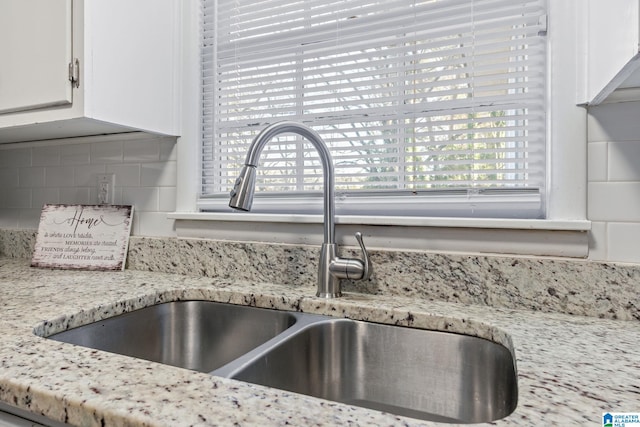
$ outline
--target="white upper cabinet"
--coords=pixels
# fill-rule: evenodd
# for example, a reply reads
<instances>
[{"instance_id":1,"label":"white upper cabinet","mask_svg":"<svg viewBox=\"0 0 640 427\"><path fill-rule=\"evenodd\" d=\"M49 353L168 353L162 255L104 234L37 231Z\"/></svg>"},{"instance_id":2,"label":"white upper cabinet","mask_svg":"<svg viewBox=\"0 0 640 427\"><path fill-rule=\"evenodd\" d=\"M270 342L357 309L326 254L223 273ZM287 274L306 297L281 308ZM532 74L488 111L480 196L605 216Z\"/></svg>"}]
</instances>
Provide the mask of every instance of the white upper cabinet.
<instances>
[{"instance_id":1,"label":"white upper cabinet","mask_svg":"<svg viewBox=\"0 0 640 427\"><path fill-rule=\"evenodd\" d=\"M72 104L72 89L68 79L68 65L72 60L72 17L71 0L3 0L0 4L0 58L2 65L0 69L0 113L18 111L59 105Z\"/></svg>"},{"instance_id":2,"label":"white upper cabinet","mask_svg":"<svg viewBox=\"0 0 640 427\"><path fill-rule=\"evenodd\" d=\"M170 0L1 0L0 5L0 143L29 141L136 131L142 131L166 135L179 135L180 1Z\"/></svg>"},{"instance_id":3,"label":"white upper cabinet","mask_svg":"<svg viewBox=\"0 0 640 427\"><path fill-rule=\"evenodd\" d=\"M595 105L605 102L615 102L635 100L640 100L640 0L590 0L585 2L587 26L586 77L586 92L579 101L580 104Z\"/></svg>"}]
</instances>

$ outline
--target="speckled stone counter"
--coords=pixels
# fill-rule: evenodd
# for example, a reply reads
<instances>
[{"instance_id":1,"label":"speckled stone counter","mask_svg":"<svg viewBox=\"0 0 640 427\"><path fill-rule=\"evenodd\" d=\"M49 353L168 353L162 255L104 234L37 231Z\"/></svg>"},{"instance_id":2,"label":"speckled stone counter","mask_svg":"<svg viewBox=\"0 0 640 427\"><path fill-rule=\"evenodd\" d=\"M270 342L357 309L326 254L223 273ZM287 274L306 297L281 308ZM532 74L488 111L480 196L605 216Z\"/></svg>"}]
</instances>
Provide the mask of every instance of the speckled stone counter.
<instances>
[{"instance_id":1,"label":"speckled stone counter","mask_svg":"<svg viewBox=\"0 0 640 427\"><path fill-rule=\"evenodd\" d=\"M315 298L313 287L236 281L127 270L115 273L54 271L29 268L27 260L0 258L0 400L56 420L84 426L303 425L437 425L331 402L48 340L40 336L138 308L170 300L200 299L316 313L469 334L500 342L515 351L518 370L519 402L514 414L494 424L500 426L599 425L602 411L640 411L640 322L611 320L399 297L349 293L344 298L328 301Z\"/></svg>"}]
</instances>

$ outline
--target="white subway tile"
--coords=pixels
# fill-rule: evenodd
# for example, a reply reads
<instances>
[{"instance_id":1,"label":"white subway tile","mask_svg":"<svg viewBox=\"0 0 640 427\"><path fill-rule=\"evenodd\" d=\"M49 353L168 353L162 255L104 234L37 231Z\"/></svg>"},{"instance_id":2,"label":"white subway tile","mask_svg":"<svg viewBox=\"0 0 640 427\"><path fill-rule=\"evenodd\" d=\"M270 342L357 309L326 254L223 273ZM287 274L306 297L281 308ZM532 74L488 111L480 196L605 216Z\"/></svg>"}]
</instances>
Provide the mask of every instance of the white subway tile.
<instances>
[{"instance_id":1,"label":"white subway tile","mask_svg":"<svg viewBox=\"0 0 640 427\"><path fill-rule=\"evenodd\" d=\"M86 165L90 163L91 153L90 144L84 144L64 145L60 147L60 161L61 165Z\"/></svg>"},{"instance_id":2,"label":"white subway tile","mask_svg":"<svg viewBox=\"0 0 640 427\"><path fill-rule=\"evenodd\" d=\"M2 207L7 208L31 208L32 193L31 189L25 188L13 188L4 190L2 196Z\"/></svg>"},{"instance_id":3,"label":"white subway tile","mask_svg":"<svg viewBox=\"0 0 640 427\"><path fill-rule=\"evenodd\" d=\"M97 187L97 174L104 174L106 169L104 165L82 165L80 166L74 166L74 185L81 187Z\"/></svg>"},{"instance_id":4,"label":"white subway tile","mask_svg":"<svg viewBox=\"0 0 640 427\"><path fill-rule=\"evenodd\" d=\"M19 210L7 208L0 202L0 227L5 228L18 228L18 219L20 214ZM3 192L0 189L0 195L1 197Z\"/></svg>"},{"instance_id":5,"label":"white subway tile","mask_svg":"<svg viewBox=\"0 0 640 427\"><path fill-rule=\"evenodd\" d=\"M588 143L588 182L601 181L607 181L608 177L607 171L608 161L608 143L604 142Z\"/></svg>"},{"instance_id":6,"label":"white subway tile","mask_svg":"<svg viewBox=\"0 0 640 427\"><path fill-rule=\"evenodd\" d=\"M608 224L607 236L608 256L608 260L620 262L640 262L640 223L617 223L613 222Z\"/></svg>"},{"instance_id":7,"label":"white subway tile","mask_svg":"<svg viewBox=\"0 0 640 427\"><path fill-rule=\"evenodd\" d=\"M18 187L19 183L19 168L0 168L0 184L3 188L7 188Z\"/></svg>"},{"instance_id":8,"label":"white subway tile","mask_svg":"<svg viewBox=\"0 0 640 427\"><path fill-rule=\"evenodd\" d=\"M33 208L31 209L20 209L16 212L18 216L17 221L17 227L25 229L37 229L39 225L41 212L41 208Z\"/></svg>"},{"instance_id":9,"label":"white subway tile","mask_svg":"<svg viewBox=\"0 0 640 427\"><path fill-rule=\"evenodd\" d=\"M123 141L110 141L108 142L92 143L90 146L90 162L93 164L98 164L121 163L123 160Z\"/></svg>"},{"instance_id":10,"label":"white subway tile","mask_svg":"<svg viewBox=\"0 0 640 427\"><path fill-rule=\"evenodd\" d=\"M640 181L640 142L634 141L632 142L612 142L608 144L609 148L608 155L608 177L610 181Z\"/></svg>"},{"instance_id":11,"label":"white subway tile","mask_svg":"<svg viewBox=\"0 0 640 427\"><path fill-rule=\"evenodd\" d=\"M132 233L134 235L138 235L160 237L175 237L176 235L174 224L174 220L168 219L166 213L148 212L134 212L135 218Z\"/></svg>"},{"instance_id":12,"label":"white subway tile","mask_svg":"<svg viewBox=\"0 0 640 427\"><path fill-rule=\"evenodd\" d=\"M177 142L176 138L170 137L165 137L160 140L159 144L160 156L160 160L162 161L177 160Z\"/></svg>"},{"instance_id":13,"label":"white subway tile","mask_svg":"<svg viewBox=\"0 0 640 427\"><path fill-rule=\"evenodd\" d=\"M607 260L607 237L606 233L607 227L607 222L594 222L591 223L591 229L589 232L589 254L588 259L596 261L603 261Z\"/></svg>"},{"instance_id":14,"label":"white subway tile","mask_svg":"<svg viewBox=\"0 0 640 427\"><path fill-rule=\"evenodd\" d=\"M158 212L158 189L154 187L149 187L147 188L123 188L122 193L122 204L129 205L133 205L135 210L139 212Z\"/></svg>"},{"instance_id":15,"label":"white subway tile","mask_svg":"<svg viewBox=\"0 0 640 427\"><path fill-rule=\"evenodd\" d=\"M36 208L41 209L44 204L60 204L60 189L56 188L33 188L32 191L32 208Z\"/></svg>"},{"instance_id":16,"label":"white subway tile","mask_svg":"<svg viewBox=\"0 0 640 427\"><path fill-rule=\"evenodd\" d=\"M132 141L126 141L124 144L124 163L139 162L154 162L159 161L160 155L159 144L157 138L151 138L153 139L148 139Z\"/></svg>"},{"instance_id":17,"label":"white subway tile","mask_svg":"<svg viewBox=\"0 0 640 427\"><path fill-rule=\"evenodd\" d=\"M640 222L640 183L615 182L611 183L588 183L588 208L587 215L589 220L596 221L619 221L632 222L636 221Z\"/></svg>"},{"instance_id":18,"label":"white subway tile","mask_svg":"<svg viewBox=\"0 0 640 427\"><path fill-rule=\"evenodd\" d=\"M158 187L165 186L176 186L177 178L177 171L176 162L170 161L171 162L147 163L142 163L141 166L140 182L141 186L154 186Z\"/></svg>"},{"instance_id":19,"label":"white subway tile","mask_svg":"<svg viewBox=\"0 0 640 427\"><path fill-rule=\"evenodd\" d=\"M588 138L589 142L613 141L631 141L640 139L640 106L640 102L625 102L623 103L602 104L589 109L588 122Z\"/></svg>"},{"instance_id":20,"label":"white subway tile","mask_svg":"<svg viewBox=\"0 0 640 427\"><path fill-rule=\"evenodd\" d=\"M32 150L32 166L51 166L60 165L60 146L48 146L34 147Z\"/></svg>"},{"instance_id":21,"label":"white subway tile","mask_svg":"<svg viewBox=\"0 0 640 427\"><path fill-rule=\"evenodd\" d=\"M31 150L30 148L25 148L21 149L12 149L0 150L0 167L28 167L32 165Z\"/></svg>"},{"instance_id":22,"label":"white subway tile","mask_svg":"<svg viewBox=\"0 0 640 427\"><path fill-rule=\"evenodd\" d=\"M176 187L159 187L159 212L174 212L176 209Z\"/></svg>"},{"instance_id":23,"label":"white subway tile","mask_svg":"<svg viewBox=\"0 0 640 427\"><path fill-rule=\"evenodd\" d=\"M74 184L74 172L73 168L66 166L60 166L58 167L52 166L45 168L45 187L72 187Z\"/></svg>"},{"instance_id":24,"label":"white subway tile","mask_svg":"<svg viewBox=\"0 0 640 427\"><path fill-rule=\"evenodd\" d=\"M80 187L74 187L70 188L60 188L60 203L69 204L88 204L92 203L90 196L90 188Z\"/></svg>"},{"instance_id":25,"label":"white subway tile","mask_svg":"<svg viewBox=\"0 0 640 427\"><path fill-rule=\"evenodd\" d=\"M123 187L119 187L116 182L116 184L113 196L113 203L116 204L121 205L119 204L124 204L122 200L123 198Z\"/></svg>"},{"instance_id":26,"label":"white subway tile","mask_svg":"<svg viewBox=\"0 0 640 427\"><path fill-rule=\"evenodd\" d=\"M31 167L29 168L20 168L19 173L19 187L43 187L45 184L45 167Z\"/></svg>"},{"instance_id":27,"label":"white subway tile","mask_svg":"<svg viewBox=\"0 0 640 427\"><path fill-rule=\"evenodd\" d=\"M117 164L107 165L106 172L115 174L115 185L121 187L140 187L140 164L135 163L133 164Z\"/></svg>"}]
</instances>

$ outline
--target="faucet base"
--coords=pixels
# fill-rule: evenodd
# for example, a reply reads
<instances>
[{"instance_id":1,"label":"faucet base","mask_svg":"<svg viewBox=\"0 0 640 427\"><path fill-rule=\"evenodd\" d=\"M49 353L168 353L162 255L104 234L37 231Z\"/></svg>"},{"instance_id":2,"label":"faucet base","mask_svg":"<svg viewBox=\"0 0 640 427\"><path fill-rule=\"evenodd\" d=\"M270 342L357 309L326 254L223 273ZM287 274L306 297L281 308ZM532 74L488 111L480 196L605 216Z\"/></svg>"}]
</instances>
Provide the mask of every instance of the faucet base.
<instances>
[{"instance_id":1,"label":"faucet base","mask_svg":"<svg viewBox=\"0 0 640 427\"><path fill-rule=\"evenodd\" d=\"M334 243L324 243L321 248L318 267L317 288L316 296L327 299L341 296L341 291L340 280L331 272L331 264L337 257L337 245Z\"/></svg>"},{"instance_id":2,"label":"faucet base","mask_svg":"<svg viewBox=\"0 0 640 427\"><path fill-rule=\"evenodd\" d=\"M340 297L342 296L342 292L322 292L318 291L316 294L316 297L322 298L329 299Z\"/></svg>"}]
</instances>

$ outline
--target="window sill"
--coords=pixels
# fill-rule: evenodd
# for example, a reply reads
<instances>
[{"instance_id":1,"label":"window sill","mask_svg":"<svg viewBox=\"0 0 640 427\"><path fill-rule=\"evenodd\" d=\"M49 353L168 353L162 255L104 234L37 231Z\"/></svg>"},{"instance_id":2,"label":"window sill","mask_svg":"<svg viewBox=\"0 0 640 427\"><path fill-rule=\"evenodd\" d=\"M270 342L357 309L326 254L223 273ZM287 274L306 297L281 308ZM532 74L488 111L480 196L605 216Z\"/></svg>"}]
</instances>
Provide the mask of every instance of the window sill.
<instances>
[{"instance_id":1,"label":"window sill","mask_svg":"<svg viewBox=\"0 0 640 427\"><path fill-rule=\"evenodd\" d=\"M389 217L367 216L340 216L336 217L336 232L338 244L355 246L354 232L360 231L364 234L367 246L380 249L486 253L584 258L588 256L588 232L592 226L589 220L539 220L517 219ZM242 213L211 213L175 212L167 215L176 222L176 233L179 238L201 238L205 239L315 245L322 243L322 215L301 215Z\"/></svg>"},{"instance_id":2,"label":"window sill","mask_svg":"<svg viewBox=\"0 0 640 427\"><path fill-rule=\"evenodd\" d=\"M528 219L461 218L419 217L385 216L370 216L336 215L336 224L350 224L367 225L433 227L506 229L539 230L587 231L591 230L591 222L587 220L550 220ZM268 223L290 223L323 224L323 215L295 214L270 214L245 212L227 213L199 212L174 212L168 214L168 218L178 220L211 221L228 221Z\"/></svg>"}]
</instances>

